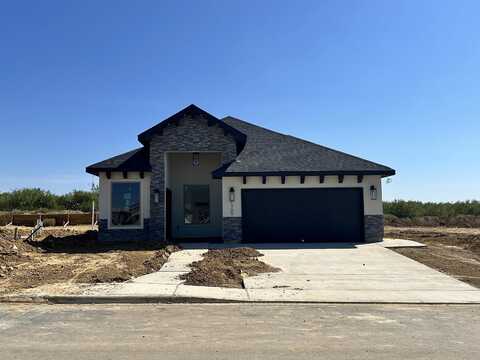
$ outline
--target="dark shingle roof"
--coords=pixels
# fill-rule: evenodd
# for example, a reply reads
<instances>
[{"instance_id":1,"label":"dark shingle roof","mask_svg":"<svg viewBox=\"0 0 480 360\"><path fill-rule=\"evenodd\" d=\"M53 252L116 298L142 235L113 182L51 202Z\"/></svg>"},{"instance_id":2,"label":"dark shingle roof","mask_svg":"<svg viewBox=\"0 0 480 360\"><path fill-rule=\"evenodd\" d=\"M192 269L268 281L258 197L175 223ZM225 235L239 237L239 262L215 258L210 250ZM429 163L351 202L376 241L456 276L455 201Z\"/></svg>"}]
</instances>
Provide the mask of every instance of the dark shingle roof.
<instances>
[{"instance_id":1,"label":"dark shingle roof","mask_svg":"<svg viewBox=\"0 0 480 360\"><path fill-rule=\"evenodd\" d=\"M142 147L113 157L89 166L86 169L87 172L91 174L98 175L100 171L151 171L151 168L148 157L148 152L146 148Z\"/></svg>"},{"instance_id":2,"label":"dark shingle roof","mask_svg":"<svg viewBox=\"0 0 480 360\"><path fill-rule=\"evenodd\" d=\"M164 127L171 123L180 121L184 116L201 117L207 119L209 125L217 125L234 137L237 143L237 159L231 163L225 164L213 172L214 177L219 178L223 176L270 175L376 175L388 176L395 174L395 170L385 166L291 136L283 134L263 128L230 116L220 120L211 115L194 105L191 105L139 135L139 141L145 146L86 167L88 173L98 175L100 171L151 171L151 166L149 160L148 144L152 136L157 133L162 133Z\"/></svg>"},{"instance_id":3,"label":"dark shingle roof","mask_svg":"<svg viewBox=\"0 0 480 360\"><path fill-rule=\"evenodd\" d=\"M178 124L181 119L187 116L194 118L203 118L207 120L209 125L216 125L223 129L224 132L232 135L236 142L237 146L237 154L242 150L246 140L245 135L241 132L234 128L193 104L192 104L154 126L138 135L139 142L145 145L149 143L152 138L155 134L162 134L164 128L173 123Z\"/></svg>"},{"instance_id":4,"label":"dark shingle roof","mask_svg":"<svg viewBox=\"0 0 480 360\"><path fill-rule=\"evenodd\" d=\"M386 166L369 161L291 136L275 132L229 116L223 119L224 122L247 135L247 140L244 148L235 161L228 166L215 172L215 176L232 176L246 174L256 175L281 174L285 175L304 174L342 174L363 175L374 174L386 176L395 174L394 170Z\"/></svg>"}]
</instances>

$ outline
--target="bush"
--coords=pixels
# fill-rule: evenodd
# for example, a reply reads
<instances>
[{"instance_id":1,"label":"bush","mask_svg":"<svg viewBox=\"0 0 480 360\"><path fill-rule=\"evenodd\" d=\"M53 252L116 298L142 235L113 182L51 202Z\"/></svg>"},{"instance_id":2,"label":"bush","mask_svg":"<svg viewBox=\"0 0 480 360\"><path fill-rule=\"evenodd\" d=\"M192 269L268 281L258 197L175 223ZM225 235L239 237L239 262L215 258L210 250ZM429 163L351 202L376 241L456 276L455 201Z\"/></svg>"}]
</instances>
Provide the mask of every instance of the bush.
<instances>
[{"instance_id":1,"label":"bush","mask_svg":"<svg viewBox=\"0 0 480 360\"><path fill-rule=\"evenodd\" d=\"M85 191L75 190L69 193L62 195L57 195L45 190L38 188L27 188L16 190L9 192L0 193L0 211L9 211L20 210L24 211L55 210L74 210L87 212L91 211L93 200L96 204L96 208L98 208L98 186L90 191Z\"/></svg>"},{"instance_id":2,"label":"bush","mask_svg":"<svg viewBox=\"0 0 480 360\"><path fill-rule=\"evenodd\" d=\"M413 218L423 216L436 216L446 218L461 215L469 215L480 216L480 202L475 200L450 203L448 202L441 203L412 201L397 200L390 202L384 202L384 213L393 215L399 218Z\"/></svg>"}]
</instances>

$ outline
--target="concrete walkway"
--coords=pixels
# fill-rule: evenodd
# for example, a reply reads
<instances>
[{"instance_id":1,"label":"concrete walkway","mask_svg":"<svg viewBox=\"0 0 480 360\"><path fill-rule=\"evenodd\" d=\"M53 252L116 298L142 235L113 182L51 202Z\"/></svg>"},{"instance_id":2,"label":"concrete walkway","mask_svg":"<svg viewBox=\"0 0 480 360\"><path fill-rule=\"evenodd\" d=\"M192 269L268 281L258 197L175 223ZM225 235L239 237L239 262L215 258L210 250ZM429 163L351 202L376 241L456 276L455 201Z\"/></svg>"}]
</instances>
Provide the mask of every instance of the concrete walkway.
<instances>
[{"instance_id":1,"label":"concrete walkway","mask_svg":"<svg viewBox=\"0 0 480 360\"><path fill-rule=\"evenodd\" d=\"M480 290L392 251L387 247L423 246L415 242L406 240L388 240L375 244L307 244L303 246L296 244L260 244L252 245L265 255L260 260L283 270L281 272L264 274L244 279L244 289L190 286L184 284L178 277L189 271L188 263L199 260L207 248L185 250L172 254L169 260L159 272L143 276L126 283L93 288L86 290L85 295L117 296L158 297L177 299L184 298L241 301L270 302L407 303L480 303Z\"/></svg>"},{"instance_id":2,"label":"concrete walkway","mask_svg":"<svg viewBox=\"0 0 480 360\"><path fill-rule=\"evenodd\" d=\"M184 285L179 276L189 271L188 264L201 259L203 253L208 250L208 244L195 244L185 245L186 249L172 254L160 271L140 277L124 283L112 284L84 285L79 292L69 298L74 302L83 297L83 301L99 299L128 302L157 301L192 301L197 300L220 301L276 302L388 303L480 303L480 290L388 249L390 247L424 246L413 241L398 239L385 239L382 243L367 244L332 243L314 244L250 244L265 255L259 259L271 265L280 268L282 272L265 274L244 278L244 289L238 289ZM40 293L48 298L54 299L56 294ZM209 245L213 247L231 247L237 245Z\"/></svg>"}]
</instances>

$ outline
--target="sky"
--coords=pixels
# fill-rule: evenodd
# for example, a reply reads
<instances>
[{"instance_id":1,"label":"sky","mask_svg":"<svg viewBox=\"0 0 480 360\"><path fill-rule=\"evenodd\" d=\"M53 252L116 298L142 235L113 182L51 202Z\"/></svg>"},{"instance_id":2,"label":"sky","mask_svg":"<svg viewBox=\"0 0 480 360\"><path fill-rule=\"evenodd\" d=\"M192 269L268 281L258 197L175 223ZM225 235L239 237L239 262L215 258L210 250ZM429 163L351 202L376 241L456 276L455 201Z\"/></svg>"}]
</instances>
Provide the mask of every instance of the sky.
<instances>
[{"instance_id":1,"label":"sky","mask_svg":"<svg viewBox=\"0 0 480 360\"><path fill-rule=\"evenodd\" d=\"M39 187L58 193L90 188L93 177L85 172L85 166L138 147L137 135L193 102L217 117L231 115L277 131L299 137L392 167L398 172L383 188L384 200L454 201L480 198L480 29L478 1L348 1L266 1L87 1L13 1L0 1L0 151L2 158L0 169L0 192L29 187Z\"/></svg>"}]
</instances>

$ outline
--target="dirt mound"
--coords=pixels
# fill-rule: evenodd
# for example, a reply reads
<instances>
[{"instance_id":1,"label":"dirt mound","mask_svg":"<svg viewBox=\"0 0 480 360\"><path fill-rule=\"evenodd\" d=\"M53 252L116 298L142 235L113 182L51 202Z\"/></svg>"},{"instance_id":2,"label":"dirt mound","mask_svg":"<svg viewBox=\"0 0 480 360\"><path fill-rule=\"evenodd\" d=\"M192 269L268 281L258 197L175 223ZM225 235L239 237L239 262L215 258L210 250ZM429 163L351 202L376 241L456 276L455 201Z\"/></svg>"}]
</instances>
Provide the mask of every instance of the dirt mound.
<instances>
[{"instance_id":1,"label":"dirt mound","mask_svg":"<svg viewBox=\"0 0 480 360\"><path fill-rule=\"evenodd\" d=\"M480 228L480 216L468 215L460 215L448 217L430 216L423 216L411 218L399 218L393 215L385 214L384 221L386 226L407 227L415 226L428 227L452 227L475 228Z\"/></svg>"},{"instance_id":2,"label":"dirt mound","mask_svg":"<svg viewBox=\"0 0 480 360\"><path fill-rule=\"evenodd\" d=\"M219 249L211 250L204 254L202 260L192 263L190 266L192 270L187 274L180 277L188 285L240 288L243 288L243 276L253 276L261 273L281 271L257 259L263 255L253 248L242 247L244 248Z\"/></svg>"},{"instance_id":3,"label":"dirt mound","mask_svg":"<svg viewBox=\"0 0 480 360\"><path fill-rule=\"evenodd\" d=\"M50 232L45 232L47 236L40 240L29 241L29 244L42 250L48 252L57 252L78 253L89 252L87 253L97 252L101 252L117 250L150 250L163 249L165 245L164 243L155 241L131 242L106 243L102 242L98 242L98 230L88 230L82 232L64 233L57 231L52 233Z\"/></svg>"},{"instance_id":4,"label":"dirt mound","mask_svg":"<svg viewBox=\"0 0 480 360\"><path fill-rule=\"evenodd\" d=\"M66 251L76 249L91 249L97 246L98 231L90 230L83 233L77 234L67 235L63 234L59 235L49 234L43 239L39 241L30 241L29 244L31 245L48 251L49 250Z\"/></svg>"},{"instance_id":5,"label":"dirt mound","mask_svg":"<svg viewBox=\"0 0 480 360\"><path fill-rule=\"evenodd\" d=\"M0 239L0 254L5 254L3 255L12 254L17 254L25 252L38 251L40 251L39 250L29 244L26 243L22 240L10 240Z\"/></svg>"},{"instance_id":6,"label":"dirt mound","mask_svg":"<svg viewBox=\"0 0 480 360\"><path fill-rule=\"evenodd\" d=\"M163 265L167 260L171 253L182 250L181 248L175 245L167 245L164 250L157 251L149 258L142 263L148 273L159 271Z\"/></svg>"},{"instance_id":7,"label":"dirt mound","mask_svg":"<svg viewBox=\"0 0 480 360\"><path fill-rule=\"evenodd\" d=\"M98 283L121 282L140 276L160 270L163 265L168 259L171 253L181 249L175 246L168 246L164 249L158 250L152 254L152 252L138 251L139 252L131 251L120 254L120 258L116 261L102 267L81 273L74 281L78 283Z\"/></svg>"},{"instance_id":8,"label":"dirt mound","mask_svg":"<svg viewBox=\"0 0 480 360\"><path fill-rule=\"evenodd\" d=\"M449 218L446 222L447 226L456 227L478 228L480 228L480 216L466 215L460 215L453 217Z\"/></svg>"}]
</instances>

